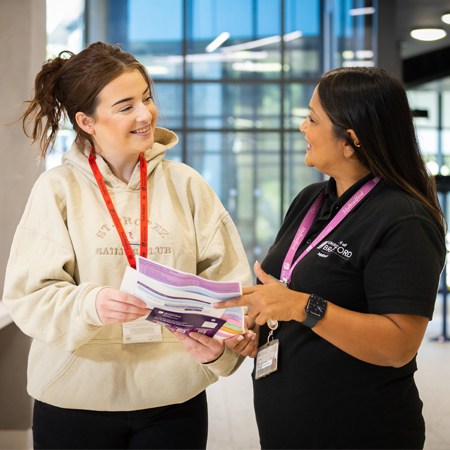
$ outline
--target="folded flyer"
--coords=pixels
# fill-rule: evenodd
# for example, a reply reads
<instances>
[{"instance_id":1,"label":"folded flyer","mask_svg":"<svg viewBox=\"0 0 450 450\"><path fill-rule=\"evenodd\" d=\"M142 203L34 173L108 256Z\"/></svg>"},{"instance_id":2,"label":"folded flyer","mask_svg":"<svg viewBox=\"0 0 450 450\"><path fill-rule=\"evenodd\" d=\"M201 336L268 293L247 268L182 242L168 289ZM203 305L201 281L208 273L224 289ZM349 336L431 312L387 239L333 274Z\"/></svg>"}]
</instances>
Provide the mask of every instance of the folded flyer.
<instances>
[{"instance_id":1,"label":"folded flyer","mask_svg":"<svg viewBox=\"0 0 450 450\"><path fill-rule=\"evenodd\" d=\"M137 261L137 270L127 267L120 289L143 300L151 311L147 320L164 326L173 331L177 331L187 334L193 331L219 339L225 339L244 333L244 316L242 307L237 307L222 309L213 309L212 303L240 296L242 292L240 282L219 282L204 279L195 275L179 271L138 256Z\"/></svg>"}]
</instances>

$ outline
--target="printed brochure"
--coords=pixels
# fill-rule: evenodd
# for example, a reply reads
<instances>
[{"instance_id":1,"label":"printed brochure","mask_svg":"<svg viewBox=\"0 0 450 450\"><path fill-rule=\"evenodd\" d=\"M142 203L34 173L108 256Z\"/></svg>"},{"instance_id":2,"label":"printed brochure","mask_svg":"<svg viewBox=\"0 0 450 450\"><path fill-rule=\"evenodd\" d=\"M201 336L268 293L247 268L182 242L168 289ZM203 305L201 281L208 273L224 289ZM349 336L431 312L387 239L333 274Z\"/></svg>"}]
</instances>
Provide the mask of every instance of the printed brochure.
<instances>
[{"instance_id":1,"label":"printed brochure","mask_svg":"<svg viewBox=\"0 0 450 450\"><path fill-rule=\"evenodd\" d=\"M225 339L244 333L244 316L242 307L237 307L215 310L212 305L215 302L233 298L242 294L240 282L220 282L207 280L197 276L176 270L150 260L137 256L137 270L127 267L120 290L135 296L144 301L150 310L147 320L164 326L173 331L177 331L187 334L193 331L219 339Z\"/></svg>"}]
</instances>

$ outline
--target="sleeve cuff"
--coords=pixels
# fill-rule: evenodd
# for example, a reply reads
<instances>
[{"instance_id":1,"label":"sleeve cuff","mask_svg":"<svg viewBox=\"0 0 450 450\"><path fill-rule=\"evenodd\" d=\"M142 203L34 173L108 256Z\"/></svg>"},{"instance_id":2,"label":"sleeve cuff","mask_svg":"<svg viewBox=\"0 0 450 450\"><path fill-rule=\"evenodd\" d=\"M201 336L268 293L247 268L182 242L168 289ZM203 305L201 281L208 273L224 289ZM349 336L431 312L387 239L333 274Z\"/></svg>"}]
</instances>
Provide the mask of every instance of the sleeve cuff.
<instances>
[{"instance_id":1,"label":"sleeve cuff","mask_svg":"<svg viewBox=\"0 0 450 450\"><path fill-rule=\"evenodd\" d=\"M86 325L95 327L105 325L101 321L97 313L96 306L96 298L99 291L106 287L98 287L89 291L86 295L83 302L81 314L82 318Z\"/></svg>"},{"instance_id":2,"label":"sleeve cuff","mask_svg":"<svg viewBox=\"0 0 450 450\"><path fill-rule=\"evenodd\" d=\"M202 364L205 366L218 376L226 377L232 374L237 370L244 360L246 358L234 352L225 345L224 346L224 351L222 355L214 362Z\"/></svg>"}]
</instances>

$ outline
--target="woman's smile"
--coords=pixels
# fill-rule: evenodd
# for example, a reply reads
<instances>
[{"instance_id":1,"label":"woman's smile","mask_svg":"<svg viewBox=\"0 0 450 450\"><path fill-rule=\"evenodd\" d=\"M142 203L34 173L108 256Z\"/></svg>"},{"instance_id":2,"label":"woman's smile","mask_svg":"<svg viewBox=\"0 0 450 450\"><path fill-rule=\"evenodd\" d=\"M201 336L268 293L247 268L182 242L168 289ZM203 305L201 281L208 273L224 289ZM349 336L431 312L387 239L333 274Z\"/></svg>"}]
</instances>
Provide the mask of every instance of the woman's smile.
<instances>
[{"instance_id":1,"label":"woman's smile","mask_svg":"<svg viewBox=\"0 0 450 450\"><path fill-rule=\"evenodd\" d=\"M147 136L151 134L152 130L150 125L146 126L146 127L131 131L131 133L136 134L143 136Z\"/></svg>"}]
</instances>

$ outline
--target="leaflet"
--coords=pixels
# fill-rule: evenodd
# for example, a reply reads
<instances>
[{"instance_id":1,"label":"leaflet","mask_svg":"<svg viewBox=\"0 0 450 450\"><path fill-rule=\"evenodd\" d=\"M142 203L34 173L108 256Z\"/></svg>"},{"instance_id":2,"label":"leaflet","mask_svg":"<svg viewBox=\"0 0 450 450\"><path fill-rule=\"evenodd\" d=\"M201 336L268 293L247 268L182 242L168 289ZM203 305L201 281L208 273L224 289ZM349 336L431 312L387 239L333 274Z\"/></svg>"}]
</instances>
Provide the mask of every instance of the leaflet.
<instances>
[{"instance_id":1,"label":"leaflet","mask_svg":"<svg viewBox=\"0 0 450 450\"><path fill-rule=\"evenodd\" d=\"M211 305L215 302L233 298L242 294L240 282L220 282L207 280L192 274L182 272L138 256L137 261L137 270L127 267L120 289L122 291L138 297L146 303L150 310L147 320L164 326L173 331L178 331L187 334L194 331L219 339L224 339L244 333L244 316L242 307L236 307L217 310Z\"/></svg>"}]
</instances>

